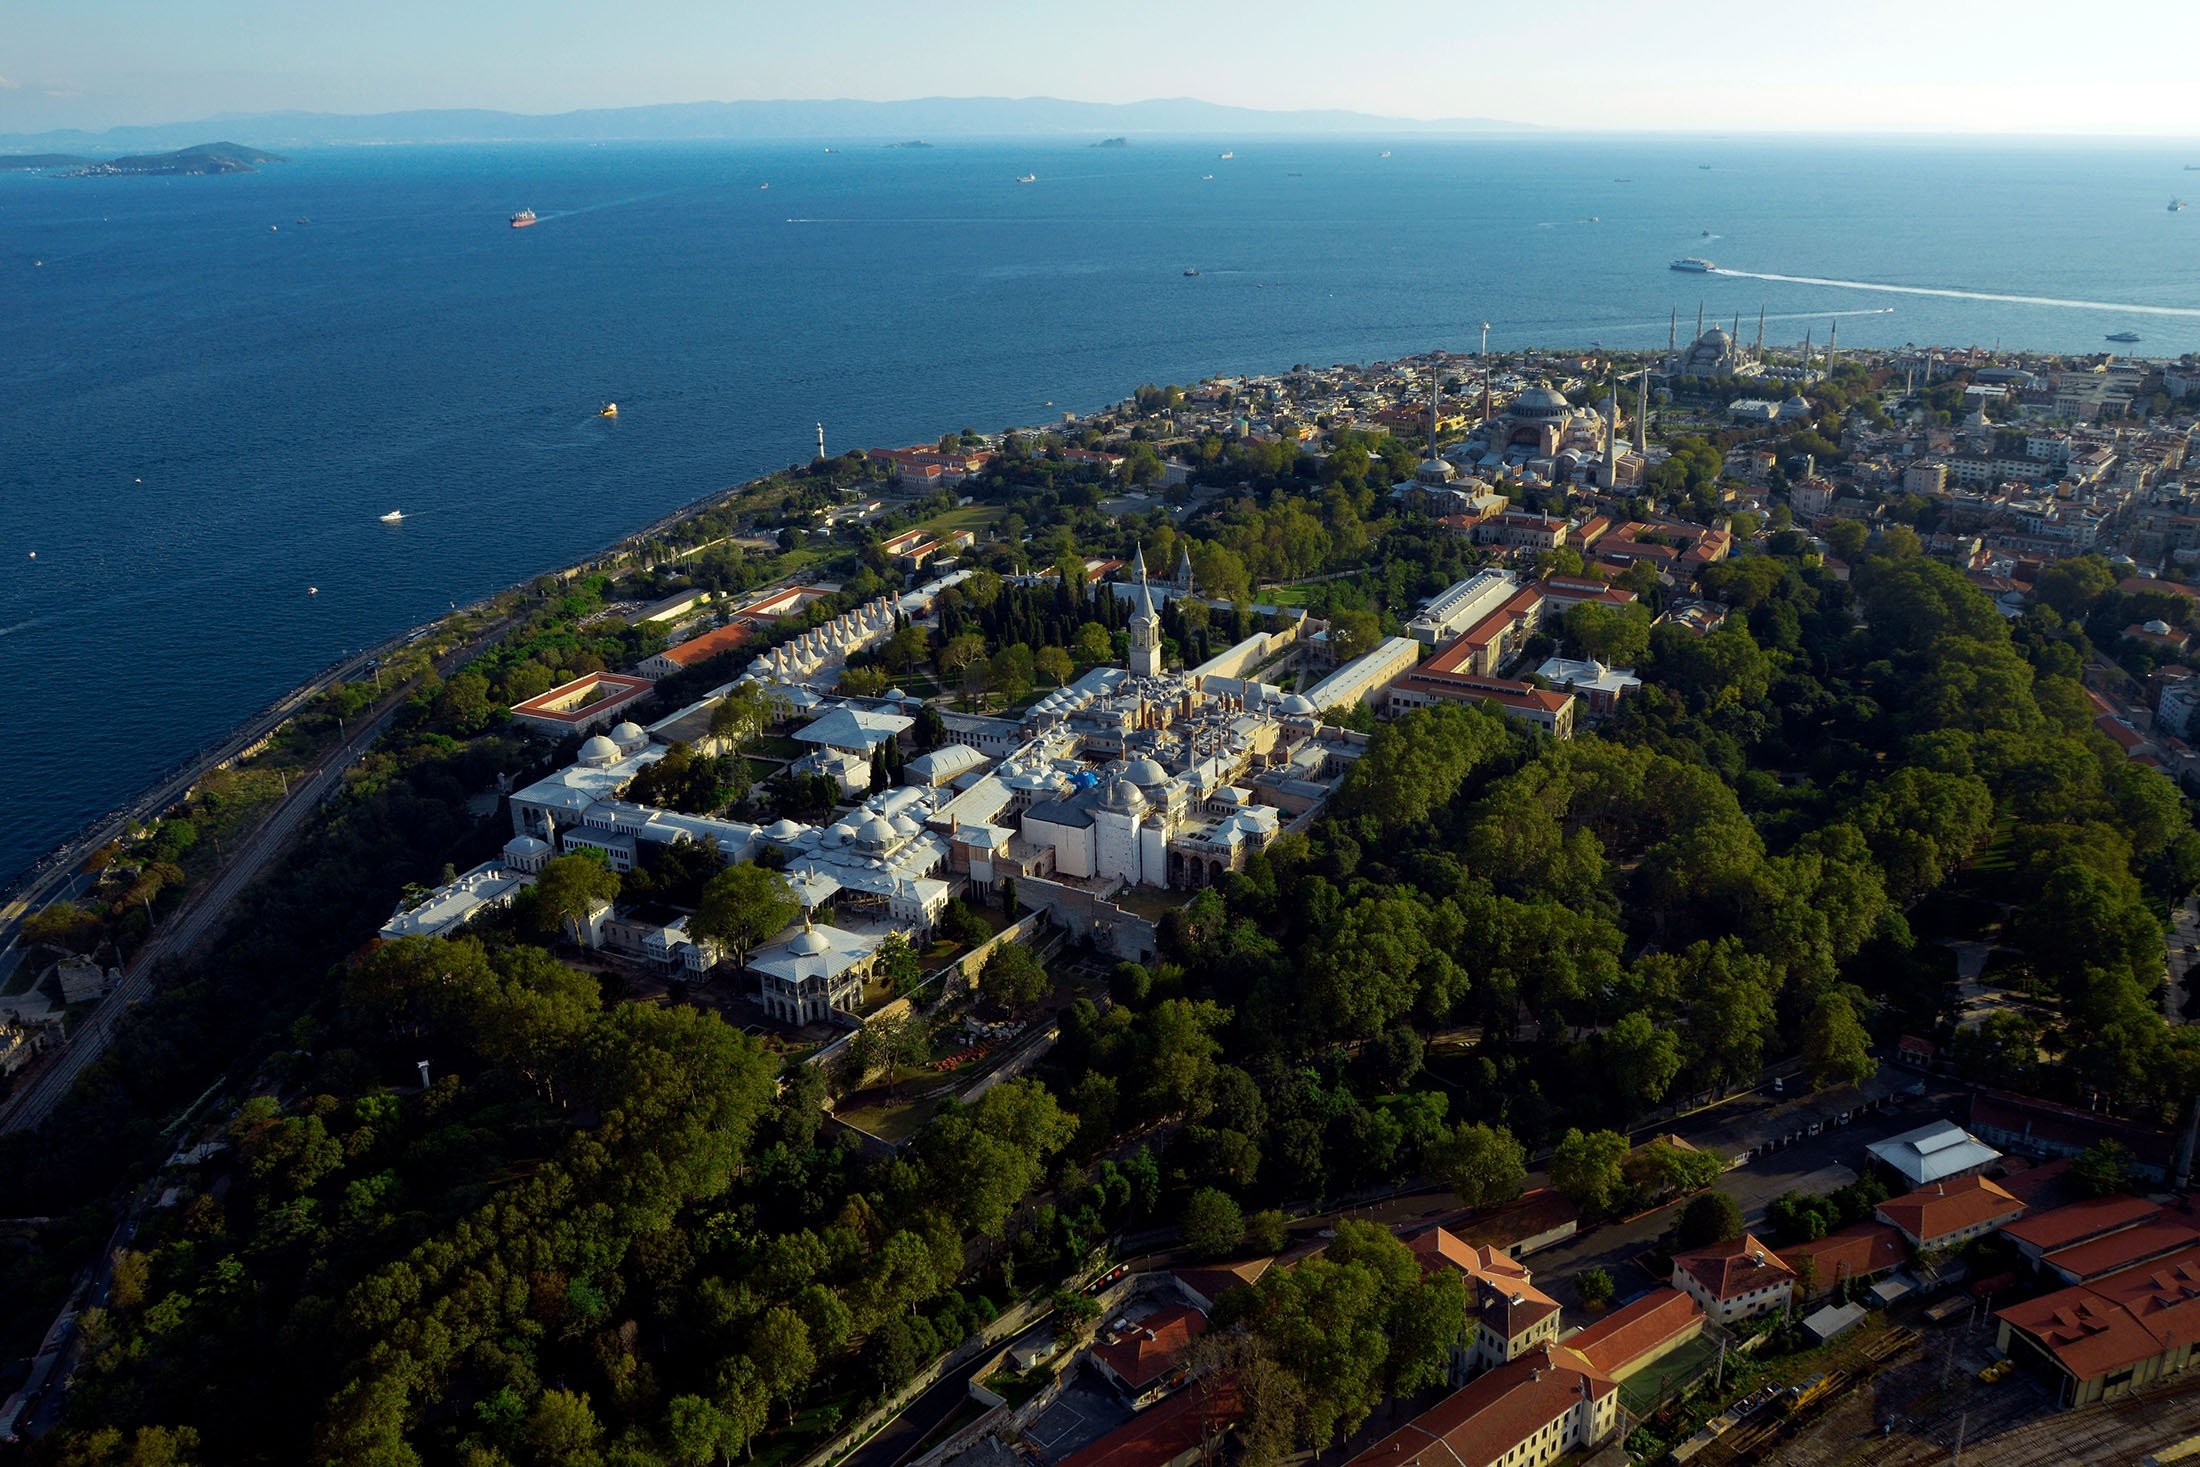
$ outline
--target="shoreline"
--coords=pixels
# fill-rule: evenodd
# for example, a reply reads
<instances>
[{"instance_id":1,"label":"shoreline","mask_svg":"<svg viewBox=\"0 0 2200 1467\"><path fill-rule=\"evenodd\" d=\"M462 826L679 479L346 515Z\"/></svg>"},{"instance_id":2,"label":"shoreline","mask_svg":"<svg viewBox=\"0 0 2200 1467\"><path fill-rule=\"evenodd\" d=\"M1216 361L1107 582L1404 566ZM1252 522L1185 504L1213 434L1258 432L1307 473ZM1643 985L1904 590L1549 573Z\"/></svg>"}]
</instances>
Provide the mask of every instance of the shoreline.
<instances>
[{"instance_id":1,"label":"shoreline","mask_svg":"<svg viewBox=\"0 0 2200 1467\"><path fill-rule=\"evenodd\" d=\"M88 818L72 835L0 881L0 928L7 928L7 941L0 945L0 958L15 949L19 919L64 896L90 855L179 800L208 775L243 758L301 712L312 700L390 653L430 636L452 621L482 612L495 601L546 575L567 578L595 568L614 555L632 552L640 542L759 484L768 474L708 492L564 565L541 569L491 590L439 616L392 633L366 647L340 657L204 746L152 777L140 792L109 813Z\"/></svg>"}]
</instances>

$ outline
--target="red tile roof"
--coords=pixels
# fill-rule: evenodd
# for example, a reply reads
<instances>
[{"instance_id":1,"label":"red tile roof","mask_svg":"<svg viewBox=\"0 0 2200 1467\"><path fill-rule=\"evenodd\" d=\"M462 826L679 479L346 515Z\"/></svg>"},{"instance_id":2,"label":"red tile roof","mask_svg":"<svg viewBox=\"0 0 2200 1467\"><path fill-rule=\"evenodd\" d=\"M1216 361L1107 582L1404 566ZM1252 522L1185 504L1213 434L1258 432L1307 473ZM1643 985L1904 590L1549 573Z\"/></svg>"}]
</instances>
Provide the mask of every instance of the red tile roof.
<instances>
[{"instance_id":1,"label":"red tile roof","mask_svg":"<svg viewBox=\"0 0 2200 1467\"><path fill-rule=\"evenodd\" d=\"M1470 1214L1447 1225L1454 1235L1468 1242L1486 1244L1501 1252L1579 1222L1579 1208L1548 1187L1535 1189L1493 1210Z\"/></svg>"},{"instance_id":2,"label":"red tile roof","mask_svg":"<svg viewBox=\"0 0 2200 1467\"><path fill-rule=\"evenodd\" d=\"M1569 1338L1564 1345L1582 1356L1598 1374L1616 1378L1627 1373L1632 1363L1662 1346L1701 1328L1703 1317L1701 1306L1686 1293L1667 1287L1654 1290Z\"/></svg>"},{"instance_id":3,"label":"red tile roof","mask_svg":"<svg viewBox=\"0 0 2200 1467\"><path fill-rule=\"evenodd\" d=\"M1562 1347L1545 1346L1489 1371L1350 1460L1346 1467L1488 1467L1555 1421L1563 1419L1585 1396L1596 1401L1617 1389L1615 1382L1594 1372L1579 1355Z\"/></svg>"},{"instance_id":4,"label":"red tile roof","mask_svg":"<svg viewBox=\"0 0 2200 1467\"><path fill-rule=\"evenodd\" d=\"M1273 1263L1272 1259L1263 1258L1231 1264L1174 1270L1175 1278L1194 1293L1213 1303L1233 1289L1254 1285Z\"/></svg>"},{"instance_id":5,"label":"red tile roof","mask_svg":"<svg viewBox=\"0 0 2200 1467\"><path fill-rule=\"evenodd\" d=\"M1243 1414L1243 1402L1234 1376L1218 1375L1203 1378L1065 1458L1058 1467L1161 1467L1202 1446L1214 1433L1235 1423Z\"/></svg>"},{"instance_id":6,"label":"red tile roof","mask_svg":"<svg viewBox=\"0 0 2200 1467\"><path fill-rule=\"evenodd\" d=\"M2200 1232L2181 1222L2163 1221L2146 1223L2047 1254L2042 1262L2079 1282L2091 1282L2113 1273L2164 1258L2200 1244Z\"/></svg>"},{"instance_id":7,"label":"red tile roof","mask_svg":"<svg viewBox=\"0 0 2200 1467\"><path fill-rule=\"evenodd\" d=\"M654 691L654 685L649 679L606 672L584 674L512 707L513 714L542 720L573 724L600 717L611 709L647 696ZM568 707L557 706L599 690L603 695L590 702Z\"/></svg>"},{"instance_id":8,"label":"red tile roof","mask_svg":"<svg viewBox=\"0 0 2200 1467\"><path fill-rule=\"evenodd\" d=\"M1880 1204L1875 1210L1880 1219L1900 1229L1926 1247L1936 1240L1976 1226L2021 1217L2025 1205L1995 1182L1976 1175L1935 1183Z\"/></svg>"},{"instance_id":9,"label":"red tile roof","mask_svg":"<svg viewBox=\"0 0 2200 1467\"><path fill-rule=\"evenodd\" d=\"M2154 1357L2173 1347L2174 1342L2200 1339L2200 1246L2152 1264L2144 1265L2000 1310L1996 1316L2037 1341L2075 1378L2085 1381Z\"/></svg>"},{"instance_id":10,"label":"red tile roof","mask_svg":"<svg viewBox=\"0 0 2200 1467\"><path fill-rule=\"evenodd\" d=\"M1747 1295L1776 1282L1793 1279L1793 1269L1762 1241L1747 1233L1741 1237L1675 1256L1673 1265L1697 1280L1713 1298L1723 1301Z\"/></svg>"},{"instance_id":11,"label":"red tile roof","mask_svg":"<svg viewBox=\"0 0 2200 1467\"><path fill-rule=\"evenodd\" d=\"M1094 1346L1093 1356L1106 1364L1125 1385L1134 1390L1144 1390L1177 1366L1192 1342L1206 1331L1207 1315L1188 1305L1171 1305L1161 1309L1132 1325L1127 1332Z\"/></svg>"},{"instance_id":12,"label":"red tile roof","mask_svg":"<svg viewBox=\"0 0 2200 1467\"><path fill-rule=\"evenodd\" d=\"M1813 1288L1820 1293L1829 1291L1844 1279L1863 1279L1900 1265L1908 1256L1908 1245L1898 1230L1884 1223L1864 1222L1846 1227L1819 1239L1783 1246L1782 1257L1800 1273L1805 1258L1813 1262Z\"/></svg>"},{"instance_id":13,"label":"red tile roof","mask_svg":"<svg viewBox=\"0 0 2200 1467\"><path fill-rule=\"evenodd\" d=\"M2124 1193L2083 1200L2024 1218L2002 1229L2006 1238L2044 1253L2067 1248L2157 1219L2162 1209L2144 1199Z\"/></svg>"},{"instance_id":14,"label":"red tile roof","mask_svg":"<svg viewBox=\"0 0 2200 1467\"><path fill-rule=\"evenodd\" d=\"M683 668L693 667L737 648L749 639L749 628L737 623L721 627L667 649L660 656Z\"/></svg>"}]
</instances>

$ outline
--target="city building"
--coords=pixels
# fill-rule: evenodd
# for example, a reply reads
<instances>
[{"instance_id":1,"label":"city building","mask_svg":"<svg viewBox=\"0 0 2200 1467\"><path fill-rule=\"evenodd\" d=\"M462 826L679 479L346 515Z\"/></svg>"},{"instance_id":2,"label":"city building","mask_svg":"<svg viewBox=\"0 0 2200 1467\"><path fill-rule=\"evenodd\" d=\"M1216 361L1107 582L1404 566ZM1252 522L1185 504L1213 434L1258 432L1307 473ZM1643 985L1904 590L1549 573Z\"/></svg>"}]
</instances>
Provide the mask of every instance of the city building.
<instances>
[{"instance_id":1,"label":"city building","mask_svg":"<svg viewBox=\"0 0 2200 1467\"><path fill-rule=\"evenodd\" d=\"M1596 1375L1622 1382L1701 1335L1706 1317L1701 1306L1691 1295L1669 1287L1656 1288L1564 1339L1564 1347L1582 1356Z\"/></svg>"},{"instance_id":2,"label":"city building","mask_svg":"<svg viewBox=\"0 0 2200 1467\"><path fill-rule=\"evenodd\" d=\"M522 726L557 736L582 733L620 721L631 706L648 697L654 689L652 679L606 672L587 673L511 707L511 719Z\"/></svg>"},{"instance_id":3,"label":"city building","mask_svg":"<svg viewBox=\"0 0 2200 1467\"><path fill-rule=\"evenodd\" d=\"M1908 1261L1910 1248L1903 1234L1893 1226L1877 1221L1856 1223L1814 1240L1784 1245L1781 1256L1796 1272L1798 1285L1809 1302L1879 1278Z\"/></svg>"},{"instance_id":4,"label":"city building","mask_svg":"<svg viewBox=\"0 0 2200 1467\"><path fill-rule=\"evenodd\" d=\"M795 1026L825 1021L834 1012L853 1013L860 1005L866 975L874 963L881 937L828 926L817 926L806 919L798 932L751 953L747 966L759 981L759 998L768 1015Z\"/></svg>"},{"instance_id":5,"label":"city building","mask_svg":"<svg viewBox=\"0 0 2200 1467\"><path fill-rule=\"evenodd\" d=\"M1490 1370L1348 1461L1347 1467L1539 1467L1567 1454L1598 1445L1612 1435L1619 1421L1617 1382L1596 1372L1581 1356L1565 1348L1546 1344L1513 1362Z\"/></svg>"},{"instance_id":6,"label":"city building","mask_svg":"<svg viewBox=\"0 0 2200 1467\"><path fill-rule=\"evenodd\" d=\"M1531 1271L1511 1256L1486 1246L1470 1243L1440 1226L1406 1240L1426 1273L1455 1268L1462 1276L1471 1324L1468 1340L1455 1360L1456 1373L1461 1377L1518 1359L1539 1345L1555 1341L1560 1323L1560 1305L1533 1284Z\"/></svg>"},{"instance_id":7,"label":"city building","mask_svg":"<svg viewBox=\"0 0 2200 1467\"><path fill-rule=\"evenodd\" d=\"M533 883L533 875L493 861L478 866L410 902L401 904L377 934L388 941L407 937L445 937L454 934L481 913L505 907L522 890ZM529 842L528 854L544 844L522 835L510 844Z\"/></svg>"},{"instance_id":8,"label":"city building","mask_svg":"<svg viewBox=\"0 0 2200 1467\"><path fill-rule=\"evenodd\" d=\"M1673 1256L1670 1285L1694 1298L1711 1322L1725 1325L1785 1307L1796 1277L1790 1265L1752 1234L1745 1235Z\"/></svg>"},{"instance_id":9,"label":"city building","mask_svg":"<svg viewBox=\"0 0 2200 1467\"><path fill-rule=\"evenodd\" d=\"M2000 1159L2001 1154L1951 1122L1938 1121L1866 1146L1867 1155L1913 1190L1935 1182L1952 1180L1980 1172Z\"/></svg>"},{"instance_id":10,"label":"city building","mask_svg":"<svg viewBox=\"0 0 2200 1467\"><path fill-rule=\"evenodd\" d=\"M1998 1310L1997 1348L2020 1361L2045 1370L2057 1383L2058 1403L2069 1408L2119 1398L2187 1368L2200 1335L2200 1246L2159 1260Z\"/></svg>"},{"instance_id":11,"label":"city building","mask_svg":"<svg viewBox=\"0 0 2200 1467\"><path fill-rule=\"evenodd\" d=\"M1994 1182L1971 1172L1931 1183L1875 1206L1874 1215L1883 1223L1898 1229L1913 1248L1923 1251L1944 1251L1995 1231L2023 1215L2025 1204Z\"/></svg>"},{"instance_id":12,"label":"city building","mask_svg":"<svg viewBox=\"0 0 2200 1467\"><path fill-rule=\"evenodd\" d=\"M748 641L753 633L745 623L734 622L672 646L644 660L637 670L643 677L661 679L703 664L718 656L730 654Z\"/></svg>"}]
</instances>

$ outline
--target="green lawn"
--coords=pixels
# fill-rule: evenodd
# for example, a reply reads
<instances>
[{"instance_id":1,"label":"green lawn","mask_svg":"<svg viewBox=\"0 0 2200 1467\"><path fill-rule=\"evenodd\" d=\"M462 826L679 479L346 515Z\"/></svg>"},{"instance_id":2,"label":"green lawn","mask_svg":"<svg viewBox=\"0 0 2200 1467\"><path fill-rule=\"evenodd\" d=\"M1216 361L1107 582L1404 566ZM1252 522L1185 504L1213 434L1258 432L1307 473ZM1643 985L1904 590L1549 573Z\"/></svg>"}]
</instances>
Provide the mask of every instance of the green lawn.
<instances>
[{"instance_id":1,"label":"green lawn","mask_svg":"<svg viewBox=\"0 0 2200 1467\"><path fill-rule=\"evenodd\" d=\"M976 534L979 530L992 527L1009 513L1005 506L983 505L968 505L933 517L923 522L922 527L936 535L961 530Z\"/></svg>"},{"instance_id":2,"label":"green lawn","mask_svg":"<svg viewBox=\"0 0 2200 1467\"><path fill-rule=\"evenodd\" d=\"M1638 1418L1650 1415L1662 1395L1678 1396L1693 1382L1713 1369L1719 1346L1707 1335L1700 1335L1695 1339L1667 1354L1631 1376L1620 1385L1621 1402L1625 1409Z\"/></svg>"}]
</instances>

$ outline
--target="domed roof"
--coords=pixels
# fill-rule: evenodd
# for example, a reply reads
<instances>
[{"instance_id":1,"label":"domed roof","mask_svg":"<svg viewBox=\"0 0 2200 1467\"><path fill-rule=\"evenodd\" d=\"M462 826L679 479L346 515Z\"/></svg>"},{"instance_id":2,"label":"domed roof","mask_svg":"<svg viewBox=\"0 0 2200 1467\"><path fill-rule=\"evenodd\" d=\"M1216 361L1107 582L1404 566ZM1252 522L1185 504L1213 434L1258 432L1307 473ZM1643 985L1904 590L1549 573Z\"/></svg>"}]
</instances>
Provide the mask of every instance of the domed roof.
<instances>
[{"instance_id":1,"label":"domed roof","mask_svg":"<svg viewBox=\"0 0 2200 1467\"><path fill-rule=\"evenodd\" d=\"M1130 762L1123 770L1123 778L1142 789L1148 789L1165 784L1169 777L1164 769L1151 757L1142 757Z\"/></svg>"},{"instance_id":2,"label":"domed roof","mask_svg":"<svg viewBox=\"0 0 2200 1467\"><path fill-rule=\"evenodd\" d=\"M2144 623L2143 630L2151 634L2168 635L2172 630L2166 621L2156 619Z\"/></svg>"},{"instance_id":3,"label":"domed roof","mask_svg":"<svg viewBox=\"0 0 2200 1467\"><path fill-rule=\"evenodd\" d=\"M1546 417L1560 415L1570 411L1570 405L1562 394L1546 386L1537 385L1526 389L1515 397L1509 410L1513 416Z\"/></svg>"},{"instance_id":4,"label":"domed roof","mask_svg":"<svg viewBox=\"0 0 2200 1467\"><path fill-rule=\"evenodd\" d=\"M617 743L598 733L581 744L578 757L583 763L596 764L608 764L617 762L622 755Z\"/></svg>"},{"instance_id":5,"label":"domed roof","mask_svg":"<svg viewBox=\"0 0 2200 1467\"><path fill-rule=\"evenodd\" d=\"M1284 699L1281 705L1284 713L1303 716L1315 716L1319 711L1311 700L1302 694L1291 694Z\"/></svg>"},{"instance_id":6,"label":"domed roof","mask_svg":"<svg viewBox=\"0 0 2200 1467\"><path fill-rule=\"evenodd\" d=\"M521 835L506 843L504 850L509 855L535 855L551 849L546 842L531 836Z\"/></svg>"},{"instance_id":7,"label":"domed roof","mask_svg":"<svg viewBox=\"0 0 2200 1467\"><path fill-rule=\"evenodd\" d=\"M880 815L873 813L856 825L854 833L859 841L869 844L882 846L891 843L896 837L895 828Z\"/></svg>"},{"instance_id":8,"label":"domed roof","mask_svg":"<svg viewBox=\"0 0 2200 1467\"><path fill-rule=\"evenodd\" d=\"M826 832L828 842L835 845L847 843L855 838L856 828L845 821L834 823Z\"/></svg>"},{"instance_id":9,"label":"domed roof","mask_svg":"<svg viewBox=\"0 0 2200 1467\"><path fill-rule=\"evenodd\" d=\"M1126 778L1120 777L1109 782L1102 793L1102 806L1109 810L1122 813L1129 813L1143 809L1147 801L1142 790Z\"/></svg>"},{"instance_id":10,"label":"domed roof","mask_svg":"<svg viewBox=\"0 0 2200 1467\"><path fill-rule=\"evenodd\" d=\"M647 731L637 724L630 720L622 722L612 729L609 736L615 742L621 745L633 743L645 743L648 739Z\"/></svg>"},{"instance_id":11,"label":"domed roof","mask_svg":"<svg viewBox=\"0 0 2200 1467\"><path fill-rule=\"evenodd\" d=\"M1719 350L1723 352L1731 348L1732 339L1724 329L1715 325L1704 333L1698 340L1697 346Z\"/></svg>"},{"instance_id":12,"label":"domed roof","mask_svg":"<svg viewBox=\"0 0 2200 1467\"><path fill-rule=\"evenodd\" d=\"M802 834L804 827L788 818L782 818L764 830L763 834L768 838L778 841L793 840Z\"/></svg>"},{"instance_id":13,"label":"domed roof","mask_svg":"<svg viewBox=\"0 0 2200 1467\"><path fill-rule=\"evenodd\" d=\"M806 927L804 931L790 941L789 950L794 953L802 955L814 955L827 951L830 946L829 940L820 932L813 928Z\"/></svg>"}]
</instances>

